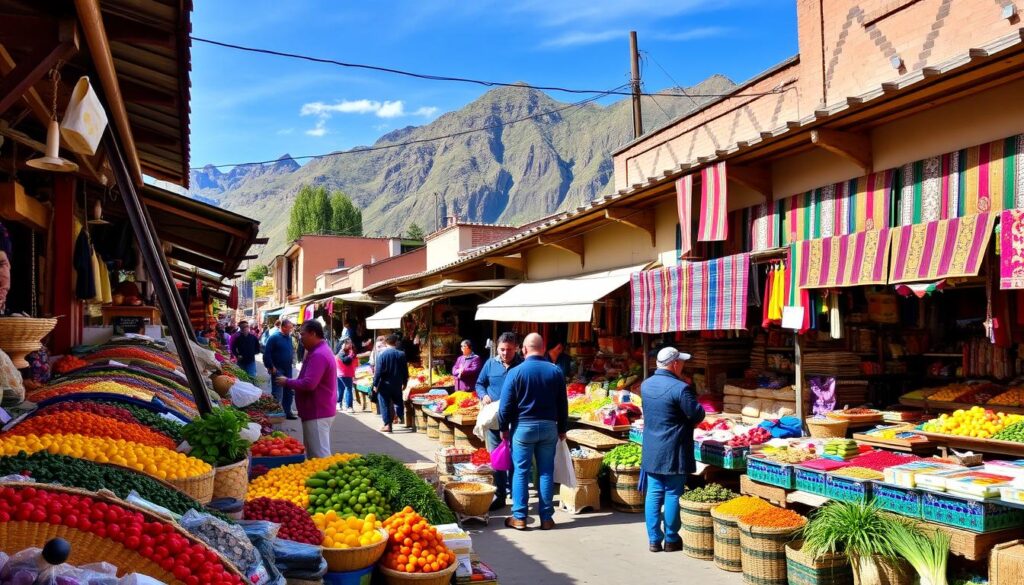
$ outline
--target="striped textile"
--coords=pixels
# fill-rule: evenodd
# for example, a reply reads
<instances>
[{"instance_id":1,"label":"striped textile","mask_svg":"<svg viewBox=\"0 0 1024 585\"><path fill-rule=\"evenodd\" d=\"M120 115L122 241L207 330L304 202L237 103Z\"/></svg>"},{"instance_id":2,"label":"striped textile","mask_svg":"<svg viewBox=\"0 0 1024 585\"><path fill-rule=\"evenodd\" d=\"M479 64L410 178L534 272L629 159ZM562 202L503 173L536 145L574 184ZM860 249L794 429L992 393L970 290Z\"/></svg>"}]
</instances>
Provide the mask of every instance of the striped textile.
<instances>
[{"instance_id":1,"label":"striped textile","mask_svg":"<svg viewBox=\"0 0 1024 585\"><path fill-rule=\"evenodd\" d=\"M796 263L799 267L798 285L802 288L831 288L862 285L886 284L890 238L890 229L864 231L851 234L803 241L795 244L794 249L798 257Z\"/></svg>"},{"instance_id":2,"label":"striped textile","mask_svg":"<svg viewBox=\"0 0 1024 585\"><path fill-rule=\"evenodd\" d=\"M725 161L703 168L701 172L701 207L698 232L698 241L721 241L726 239L728 235L726 162Z\"/></svg>"},{"instance_id":3,"label":"striped textile","mask_svg":"<svg viewBox=\"0 0 1024 585\"><path fill-rule=\"evenodd\" d=\"M993 230L996 213L980 213L971 216L898 227L892 230L892 260L890 264L890 284L919 281L931 281L944 278L974 276L978 273Z\"/></svg>"},{"instance_id":4,"label":"striped textile","mask_svg":"<svg viewBox=\"0 0 1024 585\"><path fill-rule=\"evenodd\" d=\"M778 238L777 216L773 213L769 213L769 209L774 209L774 204L763 203L746 209L750 215L745 217L750 227L751 251L762 251L780 246Z\"/></svg>"},{"instance_id":5,"label":"striped textile","mask_svg":"<svg viewBox=\"0 0 1024 585\"><path fill-rule=\"evenodd\" d=\"M1000 232L1001 244L999 252L1000 256L1000 289L1024 289L1024 210L1018 209L1002 210L1000 220Z\"/></svg>"},{"instance_id":6,"label":"striped textile","mask_svg":"<svg viewBox=\"0 0 1024 585\"><path fill-rule=\"evenodd\" d=\"M778 201L775 206L775 212L779 217L781 234L780 245L786 245L801 241L849 234L861 231L882 229L890 226L890 209L895 172L889 170L830 185Z\"/></svg>"},{"instance_id":7,"label":"striped textile","mask_svg":"<svg viewBox=\"0 0 1024 585\"><path fill-rule=\"evenodd\" d=\"M632 331L644 333L662 333L680 331L735 330L746 328L749 273L749 254L740 254L703 262L696 262L631 274L631 288L632 300L631 315Z\"/></svg>"},{"instance_id":8,"label":"striped textile","mask_svg":"<svg viewBox=\"0 0 1024 585\"><path fill-rule=\"evenodd\" d=\"M692 175L686 175L675 182L677 202L677 209L680 229L678 247L677 245L678 257L682 257L689 253L692 247L692 226L691 222L692 204L692 187L693 179Z\"/></svg>"}]
</instances>

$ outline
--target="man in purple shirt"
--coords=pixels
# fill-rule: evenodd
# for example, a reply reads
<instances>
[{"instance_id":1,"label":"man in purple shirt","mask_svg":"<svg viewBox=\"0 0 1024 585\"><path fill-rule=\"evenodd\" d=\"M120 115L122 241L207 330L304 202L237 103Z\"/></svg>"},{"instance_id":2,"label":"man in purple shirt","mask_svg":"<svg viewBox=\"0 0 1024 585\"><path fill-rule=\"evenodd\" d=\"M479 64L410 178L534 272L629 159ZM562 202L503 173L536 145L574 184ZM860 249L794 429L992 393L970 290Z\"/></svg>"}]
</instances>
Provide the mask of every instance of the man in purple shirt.
<instances>
[{"instance_id":1,"label":"man in purple shirt","mask_svg":"<svg viewBox=\"0 0 1024 585\"><path fill-rule=\"evenodd\" d=\"M306 320L300 328L299 336L306 353L298 378L291 379L281 376L275 379L276 384L295 391L295 401L299 416L302 422L303 436L307 457L325 458L331 454L330 441L330 431L336 413L337 383L336 361L330 346L325 342L323 327L317 320Z\"/></svg>"}]
</instances>

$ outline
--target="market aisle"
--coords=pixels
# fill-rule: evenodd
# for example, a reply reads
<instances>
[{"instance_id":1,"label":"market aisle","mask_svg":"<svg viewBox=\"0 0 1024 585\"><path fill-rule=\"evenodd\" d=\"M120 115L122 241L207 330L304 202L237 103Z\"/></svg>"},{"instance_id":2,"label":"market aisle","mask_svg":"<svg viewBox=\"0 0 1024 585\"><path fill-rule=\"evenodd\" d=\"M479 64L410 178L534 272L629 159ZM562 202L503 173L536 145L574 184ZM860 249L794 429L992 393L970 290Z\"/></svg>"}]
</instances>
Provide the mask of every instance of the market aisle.
<instances>
[{"instance_id":1,"label":"market aisle","mask_svg":"<svg viewBox=\"0 0 1024 585\"><path fill-rule=\"evenodd\" d=\"M467 527L472 535L474 546L481 559L496 570L501 585L597 584L652 582L679 582L704 585L736 585L742 582L740 574L721 571L710 561L695 560L680 553L651 553L647 551L646 534L642 516L609 511L575 516L557 512L555 518L558 528L549 532L532 530L522 533L503 527L503 520L510 510L506 509L490 519L488 527L472 522ZM334 452L384 453L406 462L431 460L438 443L400 427L390 436L379 433L380 419L371 412L336 416L332 432L332 447ZM286 421L285 430L302 440L298 421Z\"/></svg>"}]
</instances>

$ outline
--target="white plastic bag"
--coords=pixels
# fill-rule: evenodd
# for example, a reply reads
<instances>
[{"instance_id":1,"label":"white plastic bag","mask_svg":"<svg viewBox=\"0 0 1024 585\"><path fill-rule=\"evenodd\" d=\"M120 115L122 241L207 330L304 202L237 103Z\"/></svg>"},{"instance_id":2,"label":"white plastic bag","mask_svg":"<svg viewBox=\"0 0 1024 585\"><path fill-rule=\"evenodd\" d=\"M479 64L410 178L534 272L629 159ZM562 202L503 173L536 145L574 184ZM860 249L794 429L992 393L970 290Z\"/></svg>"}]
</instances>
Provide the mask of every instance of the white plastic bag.
<instances>
[{"instance_id":1,"label":"white plastic bag","mask_svg":"<svg viewBox=\"0 0 1024 585\"><path fill-rule=\"evenodd\" d=\"M500 401L495 401L485 405L480 409L474 429L474 435L481 440L486 440L486 435L488 430L493 430L498 429L498 414L500 407Z\"/></svg>"},{"instance_id":2,"label":"white plastic bag","mask_svg":"<svg viewBox=\"0 0 1024 585\"><path fill-rule=\"evenodd\" d=\"M247 426L242 428L239 433L240 438L250 443L255 443L261 436L261 424L249 422Z\"/></svg>"},{"instance_id":3,"label":"white plastic bag","mask_svg":"<svg viewBox=\"0 0 1024 585\"><path fill-rule=\"evenodd\" d=\"M243 408L256 402L262 396L263 392L259 387L244 381L239 380L234 383L229 391L231 402L235 407Z\"/></svg>"},{"instance_id":4,"label":"white plastic bag","mask_svg":"<svg viewBox=\"0 0 1024 585\"><path fill-rule=\"evenodd\" d=\"M572 488L577 488L577 481L571 457L570 451L564 439L559 439L556 447L554 467L554 482Z\"/></svg>"}]
</instances>

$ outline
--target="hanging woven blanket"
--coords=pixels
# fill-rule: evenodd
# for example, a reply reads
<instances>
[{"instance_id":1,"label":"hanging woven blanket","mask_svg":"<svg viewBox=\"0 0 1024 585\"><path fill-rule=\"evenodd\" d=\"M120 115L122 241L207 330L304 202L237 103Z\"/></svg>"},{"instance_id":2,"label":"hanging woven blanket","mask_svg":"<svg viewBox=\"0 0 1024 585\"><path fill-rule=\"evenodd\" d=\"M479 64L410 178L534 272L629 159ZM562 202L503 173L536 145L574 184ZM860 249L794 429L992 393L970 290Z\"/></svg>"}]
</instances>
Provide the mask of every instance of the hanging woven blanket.
<instances>
[{"instance_id":1,"label":"hanging woven blanket","mask_svg":"<svg viewBox=\"0 0 1024 585\"><path fill-rule=\"evenodd\" d=\"M690 263L654 270L634 273L631 278L632 307L631 311L632 331L645 333L661 333L677 331L735 330L746 329L749 269L749 254L740 254L703 262Z\"/></svg>"}]
</instances>

